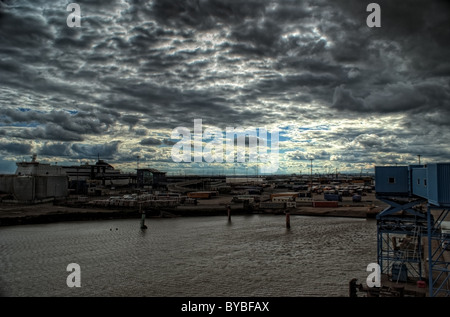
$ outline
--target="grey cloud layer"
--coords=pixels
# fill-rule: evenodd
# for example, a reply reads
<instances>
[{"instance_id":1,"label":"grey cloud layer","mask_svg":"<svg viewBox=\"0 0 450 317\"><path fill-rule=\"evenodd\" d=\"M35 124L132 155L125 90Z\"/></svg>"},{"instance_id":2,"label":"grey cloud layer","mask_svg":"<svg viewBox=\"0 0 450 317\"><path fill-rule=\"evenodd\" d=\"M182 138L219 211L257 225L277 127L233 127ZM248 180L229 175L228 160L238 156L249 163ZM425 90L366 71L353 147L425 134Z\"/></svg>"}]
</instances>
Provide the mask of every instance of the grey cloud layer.
<instances>
[{"instance_id":1,"label":"grey cloud layer","mask_svg":"<svg viewBox=\"0 0 450 317\"><path fill-rule=\"evenodd\" d=\"M387 134L400 133L409 141L403 144L405 151L416 151L416 136L421 130L427 145L436 143L434 136L438 130L443 137L450 135L450 86L449 5L444 1L377 1L382 9L382 27L371 29L366 26L366 5L372 1L259 1L225 1L213 0L191 1L78 1L82 11L82 27L71 29L66 26L67 2L23 1L0 2L0 102L2 110L0 117L0 134L14 139L11 144L36 140L44 143L34 146L47 155L92 154L90 149L83 147L87 139L97 136L115 137L125 133L139 145L149 148L162 145L168 136L150 137L148 131L162 129L169 131L178 126L192 127L194 118L202 118L204 123L222 128L229 126L258 126L296 122L300 125L326 117L332 122L345 118L357 119L370 115L400 122L403 131L394 131L386 125ZM27 152L28 147L7 146L1 149L11 154ZM117 143L110 149L96 148L109 153L120 153L123 143ZM381 146L367 147L367 140L360 143L375 153L384 153ZM372 131L360 131L361 138L367 135L376 135L382 139L385 134ZM438 143L431 155L448 155ZM305 159L307 152L288 157L294 160ZM333 154L320 156L316 150L315 154L325 160Z\"/></svg>"}]
</instances>

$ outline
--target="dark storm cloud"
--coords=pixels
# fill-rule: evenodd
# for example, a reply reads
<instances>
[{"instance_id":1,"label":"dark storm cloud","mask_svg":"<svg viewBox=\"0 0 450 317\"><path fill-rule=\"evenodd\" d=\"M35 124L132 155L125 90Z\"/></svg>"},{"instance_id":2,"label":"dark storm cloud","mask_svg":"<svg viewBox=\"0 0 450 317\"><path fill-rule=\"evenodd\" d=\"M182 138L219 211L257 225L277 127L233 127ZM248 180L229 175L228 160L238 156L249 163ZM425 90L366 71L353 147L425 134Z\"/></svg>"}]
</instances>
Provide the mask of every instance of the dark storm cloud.
<instances>
[{"instance_id":1,"label":"dark storm cloud","mask_svg":"<svg viewBox=\"0 0 450 317\"><path fill-rule=\"evenodd\" d=\"M423 61L429 63L436 64L439 62L421 54L428 50L428 55L438 55L442 57L450 50L445 39L449 36L450 29L448 28L450 4L444 0L427 1L423 0L394 1L386 0L381 0L376 2L380 5L382 14L381 15L382 27L370 29L370 33L361 33L364 34L369 34L372 39L386 39L398 42L406 48L411 50L408 54L420 56ZM341 10L341 16L347 20L353 21L353 26L364 27L365 19L360 13L364 11L369 2L361 1L352 1L338 0L338 1L329 2ZM413 63L412 65L420 66L421 65ZM345 31L349 31L346 27Z\"/></svg>"},{"instance_id":2,"label":"dark storm cloud","mask_svg":"<svg viewBox=\"0 0 450 317\"><path fill-rule=\"evenodd\" d=\"M68 28L66 24L68 2L58 1L54 2L21 0L1 2L0 7L0 101L1 108L0 121L4 134L18 142L36 139L43 142L40 151L46 155L96 155L103 152L125 158L120 152L129 150L112 141L110 146L94 144L96 136L111 141L118 135L131 141L134 145L171 145L160 139L148 138L156 130L170 131L179 125L192 129L194 119L203 119L203 126L230 127L312 122L327 120L334 123L353 121L370 116L386 125L347 132L341 131L341 135L319 133L312 135L326 146L344 138L359 148L358 156L345 156L352 162L368 158L364 151L389 156L386 150L416 151L420 140L414 136L421 134L430 143L443 141L450 133L448 122L450 118L450 51L449 4L439 0L375 1L381 5L381 28L368 28L366 24L368 1L327 0L307 1L282 0L276 1L175 0L79 1L82 17L82 28ZM320 155L321 148L310 152L324 161L334 154L327 148L328 155ZM400 137L393 139L387 138L394 133ZM293 155L290 159L297 160L302 157Z\"/></svg>"},{"instance_id":3,"label":"dark storm cloud","mask_svg":"<svg viewBox=\"0 0 450 317\"><path fill-rule=\"evenodd\" d=\"M277 42L279 41L282 28L276 23L273 21L267 20L260 24L251 21L235 27L232 31L231 38L240 43L234 50L236 53L241 52L254 53L258 55L270 55L274 54L273 49L277 49Z\"/></svg>"},{"instance_id":4,"label":"dark storm cloud","mask_svg":"<svg viewBox=\"0 0 450 317\"><path fill-rule=\"evenodd\" d=\"M171 146L175 145L177 142L169 140L170 139L164 139L163 142L164 145Z\"/></svg>"},{"instance_id":5,"label":"dark storm cloud","mask_svg":"<svg viewBox=\"0 0 450 317\"><path fill-rule=\"evenodd\" d=\"M335 88L332 107L341 110L349 110L359 112L391 113L396 112L404 113L413 112L418 112L429 113L435 110L441 110L441 115L448 117L450 113L450 89L449 85L434 83L420 83L414 84L401 82L387 85L381 90L372 92L367 97L363 98L354 96L352 91L341 86Z\"/></svg>"},{"instance_id":6,"label":"dark storm cloud","mask_svg":"<svg viewBox=\"0 0 450 317\"><path fill-rule=\"evenodd\" d=\"M100 13L104 12L104 7L114 8L118 5L120 1L118 0L98 0L94 1L88 0L77 0L76 3L77 3L82 7L87 9L87 12L92 13Z\"/></svg>"},{"instance_id":7,"label":"dark storm cloud","mask_svg":"<svg viewBox=\"0 0 450 317\"><path fill-rule=\"evenodd\" d=\"M427 113L431 111L442 111L443 117L450 118L448 98L450 94L449 76L450 64L447 57L450 53L450 46L443 39L449 36L449 4L442 1L418 1L379 1L382 11L382 27L378 29L363 30L364 24L357 24L357 18L361 17L359 13L365 4L361 2L335 1L335 5L340 8L343 21L342 27L333 31L331 25L323 24L322 28L332 40L337 41L343 45L336 45L332 52L335 59L339 60L340 56L350 56L348 59L361 62L365 59L372 62L376 68L371 69L369 64L364 67L366 74L359 77L357 82L335 88L332 107L338 110L348 110L357 112L387 114L395 112L411 113L416 112ZM361 81L366 85L361 87Z\"/></svg>"},{"instance_id":8,"label":"dark storm cloud","mask_svg":"<svg viewBox=\"0 0 450 317\"><path fill-rule=\"evenodd\" d=\"M395 133L395 134L383 128L373 129L369 131L365 129L347 129L333 136L334 142L340 144L344 149L336 153L340 161L353 162L358 162L385 164L395 163L406 164L405 157L415 163L419 154L431 160L440 161L447 161L450 156L450 149L444 146L436 146L436 144L445 144L447 136L424 122L425 123L407 127Z\"/></svg>"},{"instance_id":9,"label":"dark storm cloud","mask_svg":"<svg viewBox=\"0 0 450 317\"><path fill-rule=\"evenodd\" d=\"M114 157L118 153L120 142L118 141L114 141L107 144L72 144L71 149L76 156L80 158L91 158L96 157L99 155L105 158L109 158L110 159Z\"/></svg>"},{"instance_id":10,"label":"dark storm cloud","mask_svg":"<svg viewBox=\"0 0 450 317\"><path fill-rule=\"evenodd\" d=\"M359 111L364 112L366 109L364 105L364 101L360 98L354 98L352 91L346 89L341 86L335 88L333 98L333 102L332 107L341 110L346 110Z\"/></svg>"},{"instance_id":11,"label":"dark storm cloud","mask_svg":"<svg viewBox=\"0 0 450 317\"><path fill-rule=\"evenodd\" d=\"M261 80L255 88L261 91L261 94L266 96L273 95L277 96L286 92L296 93L297 91L308 92L309 87L316 88L325 86L328 91L329 87L334 87L339 81L335 74L329 73L319 73L303 72L303 73L285 76L276 78Z\"/></svg>"},{"instance_id":12,"label":"dark storm cloud","mask_svg":"<svg viewBox=\"0 0 450 317\"><path fill-rule=\"evenodd\" d=\"M65 143L45 143L40 149L38 153L39 155L54 156L58 157L59 156L64 156L68 157L73 155L73 152L72 152L69 144Z\"/></svg>"},{"instance_id":13,"label":"dark storm cloud","mask_svg":"<svg viewBox=\"0 0 450 317\"><path fill-rule=\"evenodd\" d=\"M82 136L76 133L69 131L65 130L61 127L55 124L50 123L45 126L45 128L40 127L24 129L20 131L13 131L10 136L29 140L33 140L38 139L43 140L66 141L81 141L85 139Z\"/></svg>"},{"instance_id":14,"label":"dark storm cloud","mask_svg":"<svg viewBox=\"0 0 450 317\"><path fill-rule=\"evenodd\" d=\"M255 18L264 14L268 1L262 0L237 1L235 0L230 1L210 0L203 1L189 0L177 0L173 1L155 0L149 14L160 23L167 26L177 28L189 26L199 30L205 30L218 27L217 25L235 23L250 18Z\"/></svg>"},{"instance_id":15,"label":"dark storm cloud","mask_svg":"<svg viewBox=\"0 0 450 317\"><path fill-rule=\"evenodd\" d=\"M37 8L31 3L24 2L19 5L12 2L0 3L0 10L1 14L0 25L0 39L4 46L4 48L10 47L17 48L33 48L37 49L41 47L43 41L54 39L54 35L50 32L45 18L39 14Z\"/></svg>"},{"instance_id":16,"label":"dark storm cloud","mask_svg":"<svg viewBox=\"0 0 450 317\"><path fill-rule=\"evenodd\" d=\"M33 130L20 132L16 135L31 139L35 137L45 139L49 136L49 140L58 140L58 133L61 132L61 136L60 141L80 141L84 139L83 135L87 135L92 134L97 135L105 132L110 125L114 123L119 119L120 115L115 113L110 113L104 112L100 113L96 110L92 112L78 111L54 110L48 112L34 111L30 110L24 111L8 108L3 111L4 118L0 120L8 124L14 123L33 124L38 124L45 125L45 127L38 127ZM124 116L121 120L129 125L136 124L134 117L130 116Z\"/></svg>"},{"instance_id":17,"label":"dark storm cloud","mask_svg":"<svg viewBox=\"0 0 450 317\"><path fill-rule=\"evenodd\" d=\"M121 117L121 121L127 124L131 127L135 126L140 120L140 118L136 116L130 115L125 115Z\"/></svg>"},{"instance_id":18,"label":"dark storm cloud","mask_svg":"<svg viewBox=\"0 0 450 317\"><path fill-rule=\"evenodd\" d=\"M141 146L142 145L151 146L157 146L162 144L162 141L159 140L154 138L147 138L140 141Z\"/></svg>"},{"instance_id":19,"label":"dark storm cloud","mask_svg":"<svg viewBox=\"0 0 450 317\"><path fill-rule=\"evenodd\" d=\"M154 23L149 24L144 28L140 26L133 27L133 32L140 40L145 41L141 48L153 46L156 38L161 38L160 32L164 36L171 36L184 27L195 28L200 31L220 25L230 28L228 47L238 50L240 45L248 45L257 49L274 49L268 55L280 55L283 51L277 52L281 29L278 25L282 17L282 11L287 12L293 3L286 3L287 7L281 6L280 12L274 11L270 18L264 17L267 3L261 2L250 3L234 2L204 1L200 3L182 1L184 2L156 2L152 8L146 7L137 16L140 21L142 15L153 16L160 26L168 28L163 32L162 27L156 27ZM176 118L174 124L179 125L184 122L175 117L182 113L192 114L186 123L196 117L213 118L221 126L226 122L243 121L244 116L236 108L242 103L235 100L235 92L230 92L226 90L215 92L215 96L210 96L199 91L192 91L180 90L175 86L165 87L158 86L148 83L142 84L128 83L121 80L116 86L112 79L113 89L120 97L113 96L105 105L111 109L130 109L134 111L149 113L163 111L167 117ZM226 49L226 46L218 46L215 51L201 50L179 50L174 54L161 54L154 56L156 63L153 62L153 57L139 69L157 71L177 65L184 65L186 71L177 74L174 80L181 79L188 81L196 80L200 82L213 79L204 77L203 68L209 64L207 57L218 50ZM284 84L297 85L313 85L323 77L333 75L315 75L301 74L285 80ZM250 119L257 120L261 117L261 113L246 109ZM189 59L205 55L205 60L191 63ZM302 6L297 9L300 18L305 16L306 11ZM215 97L219 92L227 102L216 102ZM152 118L153 126L160 126L167 125L167 120L155 123ZM255 90L250 87L253 91L247 100L255 99ZM190 43L192 39L185 39L177 44ZM122 97L129 94L133 101ZM323 47L325 43L319 41L319 47ZM142 45L133 45L134 49L138 49ZM217 111L225 114L217 116ZM283 91L282 86L276 93ZM203 19L195 19L196 15ZM169 63L175 57L174 63ZM215 23L204 22L209 20ZM291 16L293 21L292 9Z\"/></svg>"},{"instance_id":20,"label":"dark storm cloud","mask_svg":"<svg viewBox=\"0 0 450 317\"><path fill-rule=\"evenodd\" d=\"M138 136L146 136L147 134L147 130L145 129L138 129L134 130L134 133Z\"/></svg>"},{"instance_id":21,"label":"dark storm cloud","mask_svg":"<svg viewBox=\"0 0 450 317\"><path fill-rule=\"evenodd\" d=\"M329 160L330 158L330 153L325 150L323 150L316 153L307 153L299 151L292 152L288 154L289 159L296 161L309 161L310 159L317 160Z\"/></svg>"},{"instance_id":22,"label":"dark storm cloud","mask_svg":"<svg viewBox=\"0 0 450 317\"><path fill-rule=\"evenodd\" d=\"M150 117L146 126L154 128L157 127L167 127L169 121L172 122L172 128L182 125L188 124L192 124L194 118L203 118L218 122L236 121L240 122L244 118L237 107L233 103L232 105L224 92L223 96L213 95L207 91L195 90L184 90L174 87L160 87L153 84L137 84L132 82L116 80L113 89L121 97L114 97L104 105L111 109L118 109L129 110L143 113ZM253 112L252 117L256 117ZM224 120L220 120L223 116Z\"/></svg>"},{"instance_id":23,"label":"dark storm cloud","mask_svg":"<svg viewBox=\"0 0 450 317\"><path fill-rule=\"evenodd\" d=\"M30 144L19 143L11 142L12 143L5 142L1 142L0 145L0 151L5 152L11 154L16 154L21 155L30 154L32 149L32 145Z\"/></svg>"}]
</instances>

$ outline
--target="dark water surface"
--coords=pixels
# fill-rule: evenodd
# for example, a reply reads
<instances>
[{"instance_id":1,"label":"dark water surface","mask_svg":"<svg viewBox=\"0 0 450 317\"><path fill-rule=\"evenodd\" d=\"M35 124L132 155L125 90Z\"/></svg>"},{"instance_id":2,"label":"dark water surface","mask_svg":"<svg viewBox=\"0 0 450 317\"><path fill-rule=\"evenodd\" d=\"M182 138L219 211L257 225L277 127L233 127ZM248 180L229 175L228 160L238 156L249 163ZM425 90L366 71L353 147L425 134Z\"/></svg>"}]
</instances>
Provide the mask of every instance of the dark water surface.
<instances>
[{"instance_id":1,"label":"dark water surface","mask_svg":"<svg viewBox=\"0 0 450 317\"><path fill-rule=\"evenodd\" d=\"M368 273L365 269L369 263L376 262L376 221L363 219L291 216L291 229L285 229L285 216L265 215L234 216L231 223L224 217L201 217L145 220L148 228L145 232L140 231L138 219L57 223L44 225L25 225L0 228L0 290L3 296L163 296L209 297L288 296L348 296L348 283L353 277L364 283ZM69 288L65 282L69 274L66 270L68 263L78 263L81 268L81 288Z\"/></svg>"}]
</instances>

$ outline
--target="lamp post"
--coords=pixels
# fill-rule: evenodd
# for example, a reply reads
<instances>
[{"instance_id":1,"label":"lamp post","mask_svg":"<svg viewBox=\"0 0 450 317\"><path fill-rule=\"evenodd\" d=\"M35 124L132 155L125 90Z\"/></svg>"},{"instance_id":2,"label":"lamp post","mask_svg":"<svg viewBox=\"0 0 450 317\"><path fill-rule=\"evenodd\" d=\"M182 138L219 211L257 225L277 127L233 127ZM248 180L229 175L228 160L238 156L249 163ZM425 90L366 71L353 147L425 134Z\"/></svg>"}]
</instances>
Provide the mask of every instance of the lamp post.
<instances>
[{"instance_id":1,"label":"lamp post","mask_svg":"<svg viewBox=\"0 0 450 317\"><path fill-rule=\"evenodd\" d=\"M312 182L313 184L312 179L312 163L313 159L311 157L310 162L310 191L312 195Z\"/></svg>"}]
</instances>

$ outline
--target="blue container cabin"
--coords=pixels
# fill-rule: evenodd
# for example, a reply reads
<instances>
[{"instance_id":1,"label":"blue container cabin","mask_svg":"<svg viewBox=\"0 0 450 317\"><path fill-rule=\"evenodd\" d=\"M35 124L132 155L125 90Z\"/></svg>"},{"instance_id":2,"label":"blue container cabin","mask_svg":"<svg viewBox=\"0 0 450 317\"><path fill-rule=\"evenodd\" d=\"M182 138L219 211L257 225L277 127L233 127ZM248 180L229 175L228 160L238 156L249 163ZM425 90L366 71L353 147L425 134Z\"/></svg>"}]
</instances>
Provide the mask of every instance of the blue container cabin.
<instances>
[{"instance_id":1,"label":"blue container cabin","mask_svg":"<svg viewBox=\"0 0 450 317\"><path fill-rule=\"evenodd\" d=\"M324 199L327 201L337 201L342 202L342 195L338 194L324 194Z\"/></svg>"},{"instance_id":2,"label":"blue container cabin","mask_svg":"<svg viewBox=\"0 0 450 317\"><path fill-rule=\"evenodd\" d=\"M413 195L415 195L423 198L428 199L427 172L427 168L413 168L411 172L411 179L412 191Z\"/></svg>"},{"instance_id":3,"label":"blue container cabin","mask_svg":"<svg viewBox=\"0 0 450 317\"><path fill-rule=\"evenodd\" d=\"M431 163L424 166L420 165L402 166L375 166L375 188L377 196L409 196L413 195L419 197L427 199L430 204L437 206L450 207L450 163Z\"/></svg>"},{"instance_id":4,"label":"blue container cabin","mask_svg":"<svg viewBox=\"0 0 450 317\"><path fill-rule=\"evenodd\" d=\"M376 194L380 196L410 196L409 170L408 166L375 166L375 186Z\"/></svg>"},{"instance_id":5,"label":"blue container cabin","mask_svg":"<svg viewBox=\"0 0 450 317\"><path fill-rule=\"evenodd\" d=\"M438 206L450 206L450 163L433 163L427 165L427 176L428 198L429 203Z\"/></svg>"}]
</instances>

